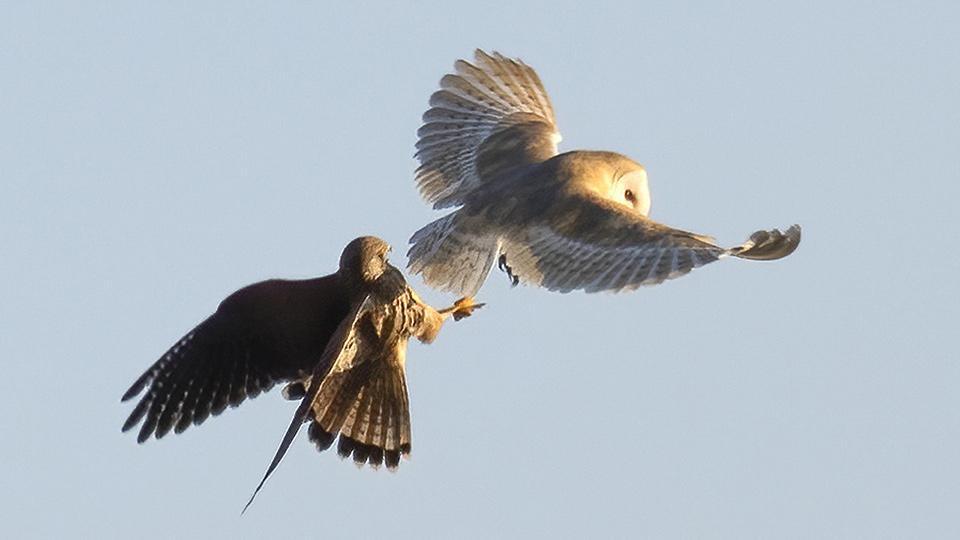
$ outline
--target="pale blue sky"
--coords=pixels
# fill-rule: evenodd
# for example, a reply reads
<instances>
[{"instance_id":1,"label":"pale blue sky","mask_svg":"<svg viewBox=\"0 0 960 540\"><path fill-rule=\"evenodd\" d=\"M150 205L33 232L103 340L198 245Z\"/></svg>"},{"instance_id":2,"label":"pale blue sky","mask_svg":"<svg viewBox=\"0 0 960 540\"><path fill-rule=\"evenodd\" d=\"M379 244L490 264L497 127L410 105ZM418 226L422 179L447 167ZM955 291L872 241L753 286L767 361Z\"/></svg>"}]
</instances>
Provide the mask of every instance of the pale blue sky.
<instances>
[{"instance_id":1,"label":"pale blue sky","mask_svg":"<svg viewBox=\"0 0 960 540\"><path fill-rule=\"evenodd\" d=\"M960 10L952 3L676 3L391 3L358 8L296 1L141 7L22 2L0 8L0 353L6 372L0 387L1 537L368 537L604 536L670 538L955 538L960 535L960 369L956 344L959 258L954 224L960 190ZM664 285L624 295L557 294L510 286L496 271L479 295L489 306L468 321L450 325L433 346L410 345L408 364L414 427L413 458L395 474L359 469L298 439L247 515L239 515L296 408L274 391L182 435L141 445L118 429L131 408L118 398L136 376L234 289L268 277L306 277L332 272L343 244L359 234L378 234L393 244L399 266L410 233L438 215L420 201L412 183L414 131L440 76L477 46L520 57L538 70L554 102L566 149L591 148L623 151L648 167L655 218L735 244L757 228L803 224L804 242L793 256L773 264L726 260ZM411 280L437 304L453 300Z\"/></svg>"}]
</instances>

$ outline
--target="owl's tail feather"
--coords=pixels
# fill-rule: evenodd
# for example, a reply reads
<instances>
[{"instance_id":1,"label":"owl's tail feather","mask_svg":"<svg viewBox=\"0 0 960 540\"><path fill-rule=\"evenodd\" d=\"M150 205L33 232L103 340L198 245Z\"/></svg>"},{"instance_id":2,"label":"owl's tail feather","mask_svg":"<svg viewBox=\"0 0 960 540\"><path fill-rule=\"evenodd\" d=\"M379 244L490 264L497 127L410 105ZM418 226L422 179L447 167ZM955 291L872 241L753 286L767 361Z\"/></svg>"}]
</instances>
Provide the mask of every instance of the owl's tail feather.
<instances>
[{"instance_id":1,"label":"owl's tail feather","mask_svg":"<svg viewBox=\"0 0 960 540\"><path fill-rule=\"evenodd\" d=\"M361 364L348 371L330 374L323 383L313 406L311 424L308 431L310 440L322 451L330 447L339 433L338 453L342 458L352 457L357 466L368 464L375 468L383 464L392 470L398 467L401 456L409 455L411 448L411 435L409 403L403 365L379 363L375 368L363 370Z\"/></svg>"},{"instance_id":2,"label":"owl's tail feather","mask_svg":"<svg viewBox=\"0 0 960 540\"><path fill-rule=\"evenodd\" d=\"M437 289L454 292L462 296L474 296L481 287L500 251L499 241L496 236L476 232L477 228L470 225L469 219L461 215L458 210L427 225L416 232L410 239L411 246L408 252L408 267L411 271L422 275L427 285Z\"/></svg>"}]
</instances>

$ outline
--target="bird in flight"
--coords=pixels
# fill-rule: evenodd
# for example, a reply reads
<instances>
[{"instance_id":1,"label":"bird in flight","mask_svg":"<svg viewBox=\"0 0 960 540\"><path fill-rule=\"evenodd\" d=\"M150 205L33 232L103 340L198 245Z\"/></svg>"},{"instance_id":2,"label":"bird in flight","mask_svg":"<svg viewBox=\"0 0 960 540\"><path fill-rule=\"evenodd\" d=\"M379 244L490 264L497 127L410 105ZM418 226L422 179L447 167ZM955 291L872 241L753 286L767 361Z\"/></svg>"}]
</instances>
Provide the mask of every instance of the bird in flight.
<instances>
[{"instance_id":1,"label":"bird in flight","mask_svg":"<svg viewBox=\"0 0 960 540\"><path fill-rule=\"evenodd\" d=\"M152 436L159 439L171 431L178 433L265 391L278 382L286 382L285 397L302 400L264 480L277 465L302 424L309 422L308 436L322 452L339 437L337 452L342 457L351 457L359 465L397 467L402 456L411 453L410 411L405 376L406 343L413 336L426 343L433 342L449 315L460 320L482 305L465 298L447 309L437 310L423 302L407 283L401 272L386 260L390 245L377 237L357 237L344 248L336 274L305 280L269 280L242 288L223 301L216 312L184 336L132 384L121 400L127 401L146 391L122 427L125 432L142 423L136 440L142 443Z\"/></svg>"},{"instance_id":2,"label":"bird in flight","mask_svg":"<svg viewBox=\"0 0 960 540\"><path fill-rule=\"evenodd\" d=\"M440 89L431 96L418 133L416 182L423 198L437 209L459 207L452 212L420 229L410 238L409 270L421 274L428 285L469 297L477 293L495 262L515 284L526 283L557 291L625 291L675 278L726 256L757 260L776 260L791 254L800 243L801 227L755 232L741 245L724 249L708 236L676 229L649 219L650 199L647 175L642 165L621 154L602 151L557 152L560 138L550 100L536 72L521 61L476 50L474 63L457 60L454 72L441 78Z\"/></svg>"}]
</instances>

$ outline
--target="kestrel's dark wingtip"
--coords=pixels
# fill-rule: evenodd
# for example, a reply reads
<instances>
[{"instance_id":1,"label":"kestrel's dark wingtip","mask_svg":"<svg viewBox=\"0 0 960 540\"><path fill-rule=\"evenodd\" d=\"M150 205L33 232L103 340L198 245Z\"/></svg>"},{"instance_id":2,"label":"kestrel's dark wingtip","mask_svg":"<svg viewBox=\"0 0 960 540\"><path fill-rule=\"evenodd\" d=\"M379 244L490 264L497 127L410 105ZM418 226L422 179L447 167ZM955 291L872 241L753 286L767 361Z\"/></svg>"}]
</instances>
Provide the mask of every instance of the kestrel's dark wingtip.
<instances>
[{"instance_id":1,"label":"kestrel's dark wingtip","mask_svg":"<svg viewBox=\"0 0 960 540\"><path fill-rule=\"evenodd\" d=\"M142 375L131 385L121 398L121 402L125 402L140 394L150 380L151 379L149 371Z\"/></svg>"}]
</instances>

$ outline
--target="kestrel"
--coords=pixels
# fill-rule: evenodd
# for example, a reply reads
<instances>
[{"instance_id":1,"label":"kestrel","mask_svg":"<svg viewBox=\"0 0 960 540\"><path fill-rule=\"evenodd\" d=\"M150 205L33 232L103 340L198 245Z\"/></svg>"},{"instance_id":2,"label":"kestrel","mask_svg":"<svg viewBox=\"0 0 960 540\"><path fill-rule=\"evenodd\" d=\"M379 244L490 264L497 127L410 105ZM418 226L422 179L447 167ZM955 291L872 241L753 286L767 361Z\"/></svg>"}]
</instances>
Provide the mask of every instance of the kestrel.
<instances>
[{"instance_id":1,"label":"kestrel","mask_svg":"<svg viewBox=\"0 0 960 540\"><path fill-rule=\"evenodd\" d=\"M126 432L142 422L137 442L183 430L265 391L281 380L289 383L283 393L290 399L303 398L270 471L274 469L302 423L309 422L309 437L321 451L330 447L339 434L338 453L363 465L397 467L402 455L410 454L411 431L405 373L406 344L411 336L429 344L435 339L448 315L460 319L482 305L466 300L439 311L424 303L406 282L401 272L387 262L388 244L377 237L361 237L350 242L342 252L337 273L315 279L264 281L238 290L221 303L216 312L183 337L132 385L121 400L128 400L147 390L121 429Z\"/></svg>"},{"instance_id":2,"label":"kestrel","mask_svg":"<svg viewBox=\"0 0 960 540\"><path fill-rule=\"evenodd\" d=\"M454 72L442 77L439 89L431 97L418 133L416 182L423 197L437 209L457 206L456 210L418 230L410 239L409 269L422 275L427 285L469 296L476 294L496 261L515 283L523 282L557 291L621 291L660 283L727 256L758 260L775 260L793 253L801 239L800 227L756 232L739 247L721 248L710 237L675 229L649 219L650 197L646 172L642 166L624 155L602 151L574 151L558 154L559 135L550 101L536 72L521 61L477 50L474 63L458 60Z\"/></svg>"}]
</instances>

